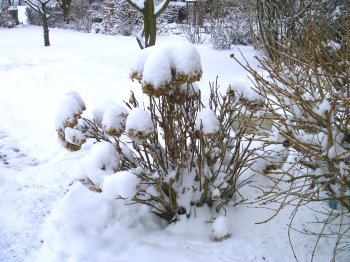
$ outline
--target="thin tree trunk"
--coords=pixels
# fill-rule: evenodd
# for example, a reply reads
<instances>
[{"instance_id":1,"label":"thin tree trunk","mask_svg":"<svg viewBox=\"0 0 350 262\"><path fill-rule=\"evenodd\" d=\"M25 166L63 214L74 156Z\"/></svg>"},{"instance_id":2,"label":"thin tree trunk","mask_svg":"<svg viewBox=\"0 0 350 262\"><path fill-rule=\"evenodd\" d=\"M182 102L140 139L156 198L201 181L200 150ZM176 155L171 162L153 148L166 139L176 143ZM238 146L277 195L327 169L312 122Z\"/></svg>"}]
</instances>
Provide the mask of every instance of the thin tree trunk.
<instances>
[{"instance_id":1,"label":"thin tree trunk","mask_svg":"<svg viewBox=\"0 0 350 262\"><path fill-rule=\"evenodd\" d=\"M48 21L47 17L46 4L42 4L42 12L43 10L42 17L43 29L44 41L44 45L46 46L50 46L49 36L49 32Z\"/></svg>"},{"instance_id":2,"label":"thin tree trunk","mask_svg":"<svg viewBox=\"0 0 350 262\"><path fill-rule=\"evenodd\" d=\"M156 17L153 15L150 19L150 25L151 23L150 32L149 42L148 46L152 46L155 45L156 41L156 30L157 32L156 23Z\"/></svg>"},{"instance_id":3,"label":"thin tree trunk","mask_svg":"<svg viewBox=\"0 0 350 262\"><path fill-rule=\"evenodd\" d=\"M73 0L63 0L61 6L60 4L63 14L63 19L65 23L69 23L70 22L69 20L70 8L72 1Z\"/></svg>"}]
</instances>

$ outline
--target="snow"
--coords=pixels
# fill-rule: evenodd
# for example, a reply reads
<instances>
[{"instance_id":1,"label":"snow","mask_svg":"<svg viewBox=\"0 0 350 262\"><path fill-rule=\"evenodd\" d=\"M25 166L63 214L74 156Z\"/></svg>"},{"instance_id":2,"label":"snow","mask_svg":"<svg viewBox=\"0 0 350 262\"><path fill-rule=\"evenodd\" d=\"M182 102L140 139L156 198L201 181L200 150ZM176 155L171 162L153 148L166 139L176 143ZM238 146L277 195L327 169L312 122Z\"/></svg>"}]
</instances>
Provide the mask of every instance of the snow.
<instances>
[{"instance_id":1,"label":"snow","mask_svg":"<svg viewBox=\"0 0 350 262\"><path fill-rule=\"evenodd\" d=\"M149 135L153 132L154 132L154 127L150 114L140 108L134 108L130 113L126 121L126 132L129 136L133 138L137 138L141 136L143 137L147 137Z\"/></svg>"},{"instance_id":2,"label":"snow","mask_svg":"<svg viewBox=\"0 0 350 262\"><path fill-rule=\"evenodd\" d=\"M137 4L138 8L143 9L144 7L144 1L146 0L131 0L131 2L133 2L136 6Z\"/></svg>"},{"instance_id":3,"label":"snow","mask_svg":"<svg viewBox=\"0 0 350 262\"><path fill-rule=\"evenodd\" d=\"M202 73L202 68L200 56L194 45L184 41L175 41L171 43L161 44L148 48L142 50L141 53L135 61L130 76L135 79L142 80L142 85L145 86L150 85L155 89L159 89L169 85L171 81L188 82L193 82L199 79Z\"/></svg>"},{"instance_id":4,"label":"snow","mask_svg":"<svg viewBox=\"0 0 350 262\"><path fill-rule=\"evenodd\" d=\"M102 187L103 180L105 176L113 174L117 170L120 160L119 155L114 147L111 143L107 142L101 142L93 145L89 153L86 157L85 162L85 171L87 176L94 184L100 188Z\"/></svg>"},{"instance_id":5,"label":"snow","mask_svg":"<svg viewBox=\"0 0 350 262\"><path fill-rule=\"evenodd\" d=\"M198 114L195 122L195 126L196 130L202 130L203 134L214 134L219 130L220 126L220 124L214 111L213 111L209 108L203 108Z\"/></svg>"},{"instance_id":6,"label":"snow","mask_svg":"<svg viewBox=\"0 0 350 262\"><path fill-rule=\"evenodd\" d=\"M77 124L78 116L80 116L85 109L85 105L80 95L75 92L68 92L70 93L66 93L59 106L57 111L55 123L56 123L56 130L64 129L67 126L73 127Z\"/></svg>"},{"instance_id":7,"label":"snow","mask_svg":"<svg viewBox=\"0 0 350 262\"><path fill-rule=\"evenodd\" d=\"M179 90L182 92L187 93L188 97L194 97L199 95L200 94L200 90L198 84L195 83L189 84L186 83L179 86Z\"/></svg>"},{"instance_id":8,"label":"snow","mask_svg":"<svg viewBox=\"0 0 350 262\"><path fill-rule=\"evenodd\" d=\"M341 48L341 44L338 43L333 41L329 41L327 44L327 47L331 48L333 51L339 50Z\"/></svg>"},{"instance_id":9,"label":"snow","mask_svg":"<svg viewBox=\"0 0 350 262\"><path fill-rule=\"evenodd\" d=\"M326 98L321 102L323 103L319 104L318 108L314 109L315 113L322 117L322 118L326 119L326 112L329 112L331 108L331 105L327 99Z\"/></svg>"},{"instance_id":10,"label":"snow","mask_svg":"<svg viewBox=\"0 0 350 262\"><path fill-rule=\"evenodd\" d=\"M128 114L128 112L125 107L121 106L116 106L115 108L108 110L103 114L102 125L103 129L105 130L107 134L120 134L124 129L125 125L125 121Z\"/></svg>"},{"instance_id":11,"label":"snow","mask_svg":"<svg viewBox=\"0 0 350 262\"><path fill-rule=\"evenodd\" d=\"M102 100L98 102L95 103L92 112L93 119L98 126L103 127L103 123L104 124L106 128L118 127L119 129L123 123L122 116L123 114L127 115L127 111L124 107L117 103L109 99L105 100ZM113 120L114 116L115 117L119 118Z\"/></svg>"},{"instance_id":12,"label":"snow","mask_svg":"<svg viewBox=\"0 0 350 262\"><path fill-rule=\"evenodd\" d=\"M26 11L27 13L27 7L25 6L17 6L18 14L18 19L19 23L23 24L24 25L28 25L28 19Z\"/></svg>"},{"instance_id":13,"label":"snow","mask_svg":"<svg viewBox=\"0 0 350 262\"><path fill-rule=\"evenodd\" d=\"M76 145L82 145L84 142L85 144L86 139L85 135L80 131L79 130L68 127L66 127L65 130L65 140L70 143Z\"/></svg>"},{"instance_id":14,"label":"snow","mask_svg":"<svg viewBox=\"0 0 350 262\"><path fill-rule=\"evenodd\" d=\"M220 241L231 236L231 226L229 221L227 217L223 216L219 216L221 217L216 218L212 226L212 233L211 238L215 241Z\"/></svg>"},{"instance_id":15,"label":"snow","mask_svg":"<svg viewBox=\"0 0 350 262\"><path fill-rule=\"evenodd\" d=\"M163 7L167 0L163 0L162 2L155 6L154 11L155 14L159 12L162 7Z\"/></svg>"},{"instance_id":16,"label":"snow","mask_svg":"<svg viewBox=\"0 0 350 262\"><path fill-rule=\"evenodd\" d=\"M249 100L250 101L264 101L264 98L259 94L252 88L253 84L249 78L248 77L244 78L243 77L239 77L234 79L230 86L230 89L235 91L238 96Z\"/></svg>"},{"instance_id":17,"label":"snow","mask_svg":"<svg viewBox=\"0 0 350 262\"><path fill-rule=\"evenodd\" d=\"M74 90L84 98L86 113L90 113L96 102L109 98L115 103L122 104L128 97L131 91L146 104L148 99L143 95L139 83L129 81L129 71L139 52L139 47L133 37L116 37L50 29L51 47L42 47L42 28L33 26L11 29L0 28L1 47L0 52L0 116L2 120L0 126L0 261L16 262L111 261L151 262L156 261L179 261L268 262L295 261L288 242L287 225L290 220L290 210L286 210L269 223L255 225L273 214L270 210L248 207L241 205L227 209L226 219L231 226L232 237L220 242L211 241L212 218L218 215L208 208L195 209L196 218L187 219L184 215L177 224L166 225L145 206L137 205L125 205L125 201L105 198L110 185L111 192L128 189L119 188L115 191L115 183L106 183L106 193L93 192L75 180L87 176L103 187L105 182L115 175L118 158L112 147L101 142L95 145L87 143L77 152L67 152L57 141L55 118L61 98L65 99L65 94ZM204 45L195 47L200 54L203 71L202 79L198 84L203 96L209 96L208 81L214 81L219 73L218 81L224 91L231 82L247 74L230 57L230 53L240 56L237 47L228 51L215 51ZM309 261L316 238L291 232L291 238L300 261ZM332 240L322 240L314 261L325 262L330 260ZM62 127L62 122L82 105L72 96L68 96L72 111L61 108L58 127ZM305 208L300 216L296 218L298 230L312 218L313 213ZM256 54L252 47L240 47L246 58L254 66L253 58ZM241 188L253 200L259 192L251 187ZM177 42L178 37L158 38L159 43ZM349 262L348 253L344 253L336 262ZM322 211L326 206L320 203L312 207ZM316 229L321 225L313 224L311 229ZM104 163L106 170L100 168Z\"/></svg>"},{"instance_id":18,"label":"snow","mask_svg":"<svg viewBox=\"0 0 350 262\"><path fill-rule=\"evenodd\" d=\"M144 65L144 69L142 73L143 77L143 83L151 85L156 88L162 87L170 84L172 79L171 66L169 59L167 57L167 50L163 49L162 52L156 51L146 60ZM157 51L159 49L153 48Z\"/></svg>"},{"instance_id":19,"label":"snow","mask_svg":"<svg viewBox=\"0 0 350 262\"><path fill-rule=\"evenodd\" d=\"M119 197L126 199L130 199L136 194L136 190L138 182L137 176L131 172L129 171L122 171L114 174L110 176L104 178L104 180L102 188L103 194L106 198L111 199L115 199Z\"/></svg>"},{"instance_id":20,"label":"snow","mask_svg":"<svg viewBox=\"0 0 350 262\"><path fill-rule=\"evenodd\" d=\"M131 206L125 206L124 202L113 200L108 200L101 194L92 192L79 183L75 183L70 189L70 193L66 195L59 205L52 214L46 223L43 238L51 240L45 244L39 256L39 261L50 261L54 262L69 261L133 261L134 258L140 256L136 253L129 255L130 260L125 257L124 249L130 252L133 247L132 240L140 234L146 237L149 230L159 230L160 226L156 223L156 219L146 208ZM79 203L75 200L79 198Z\"/></svg>"}]
</instances>

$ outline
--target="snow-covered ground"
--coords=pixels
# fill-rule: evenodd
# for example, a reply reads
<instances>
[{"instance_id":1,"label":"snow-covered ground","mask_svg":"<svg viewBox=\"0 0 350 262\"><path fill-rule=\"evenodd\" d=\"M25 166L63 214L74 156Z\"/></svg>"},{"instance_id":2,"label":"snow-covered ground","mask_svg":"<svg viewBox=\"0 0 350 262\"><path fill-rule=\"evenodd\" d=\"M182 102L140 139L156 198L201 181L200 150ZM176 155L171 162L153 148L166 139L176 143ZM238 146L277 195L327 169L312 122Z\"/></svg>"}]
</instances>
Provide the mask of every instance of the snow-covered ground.
<instances>
[{"instance_id":1,"label":"snow-covered ground","mask_svg":"<svg viewBox=\"0 0 350 262\"><path fill-rule=\"evenodd\" d=\"M288 242L287 227L290 213L284 212L271 222L259 225L254 224L269 217L271 211L240 206L228 209L227 217L232 237L222 242L213 242L210 238L212 226L208 218L198 210L198 219L182 220L168 227L147 211L146 207L134 205L125 206L120 202L103 198L102 194L93 193L78 183L72 183L81 173L84 157L88 151L84 149L75 153L67 152L58 142L54 124L55 115L60 100L67 91L75 90L83 97L88 109L107 99L122 103L127 101L131 90L142 98L140 87L129 79L130 69L140 50L134 38L86 34L56 29L50 29L51 47L43 47L42 31L40 27L29 26L15 29L0 29L0 220L0 262L36 261L144 261L228 261L232 262L265 261L276 262L295 261ZM197 47L202 58L203 77L199 85L204 95L208 94L210 81L215 81L217 74L223 90L236 78L243 78L246 72L229 58L230 53L240 54L238 48L228 51L215 51L206 45ZM308 261L313 250L314 238L298 234L291 234L300 261ZM330 243L321 241L315 261L327 262L332 251ZM249 62L256 65L253 57L257 53L250 47L240 47ZM304 225L312 215L306 210L302 217L297 218L297 225ZM178 36L158 39L159 42L181 41ZM255 196L256 192L251 188L246 188L248 194ZM342 256L337 261L350 261L349 257Z\"/></svg>"}]
</instances>

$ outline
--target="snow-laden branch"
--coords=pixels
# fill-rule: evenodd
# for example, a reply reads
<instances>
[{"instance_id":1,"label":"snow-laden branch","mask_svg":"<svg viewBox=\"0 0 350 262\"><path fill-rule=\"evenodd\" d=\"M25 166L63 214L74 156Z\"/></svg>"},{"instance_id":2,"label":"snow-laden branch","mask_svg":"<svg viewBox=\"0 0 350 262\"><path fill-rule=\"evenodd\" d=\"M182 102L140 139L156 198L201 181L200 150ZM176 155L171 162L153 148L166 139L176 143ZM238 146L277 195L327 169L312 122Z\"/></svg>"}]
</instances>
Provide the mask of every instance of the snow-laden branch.
<instances>
[{"instance_id":1,"label":"snow-laden branch","mask_svg":"<svg viewBox=\"0 0 350 262\"><path fill-rule=\"evenodd\" d=\"M145 8L145 1L149 1L147 0L126 0L131 6L140 12L143 13ZM155 7L154 12L154 16L157 17L164 11L169 4L170 2L170 0L163 0L160 4Z\"/></svg>"},{"instance_id":2,"label":"snow-laden branch","mask_svg":"<svg viewBox=\"0 0 350 262\"><path fill-rule=\"evenodd\" d=\"M147 0L126 0L130 5L138 11L142 13L143 13L144 6L144 2Z\"/></svg>"},{"instance_id":3,"label":"snow-laden branch","mask_svg":"<svg viewBox=\"0 0 350 262\"><path fill-rule=\"evenodd\" d=\"M40 14L45 14L46 12L44 11L42 7L47 5L51 0L41 1L43 0L38 0L38 4L35 4L33 1L29 0L25 0L22 2L26 4L35 11L39 13ZM46 13L47 18L49 18L51 14L52 13L47 15ZM39 5L40 3L41 7Z\"/></svg>"},{"instance_id":4,"label":"snow-laden branch","mask_svg":"<svg viewBox=\"0 0 350 262\"><path fill-rule=\"evenodd\" d=\"M27 0L22 1L35 11L41 14L42 13L42 9L37 5Z\"/></svg>"},{"instance_id":5,"label":"snow-laden branch","mask_svg":"<svg viewBox=\"0 0 350 262\"><path fill-rule=\"evenodd\" d=\"M142 49L146 48L146 44L144 38L144 27L142 27L142 28L137 34L136 39L141 49Z\"/></svg>"},{"instance_id":6,"label":"snow-laden branch","mask_svg":"<svg viewBox=\"0 0 350 262\"><path fill-rule=\"evenodd\" d=\"M155 7L154 15L157 17L164 11L169 4L170 2L170 0L162 0L164 1Z\"/></svg>"}]
</instances>

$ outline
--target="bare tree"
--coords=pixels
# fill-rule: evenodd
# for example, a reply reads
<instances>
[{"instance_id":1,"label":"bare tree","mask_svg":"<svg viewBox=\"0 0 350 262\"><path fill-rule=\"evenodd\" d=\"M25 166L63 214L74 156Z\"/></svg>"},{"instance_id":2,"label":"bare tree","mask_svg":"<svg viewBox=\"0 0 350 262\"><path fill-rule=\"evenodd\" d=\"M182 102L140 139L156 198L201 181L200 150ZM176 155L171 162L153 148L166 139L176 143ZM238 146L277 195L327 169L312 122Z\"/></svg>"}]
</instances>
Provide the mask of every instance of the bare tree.
<instances>
[{"instance_id":1,"label":"bare tree","mask_svg":"<svg viewBox=\"0 0 350 262\"><path fill-rule=\"evenodd\" d=\"M48 6L48 4L52 1L50 0L39 0L36 2L35 2L32 0L24 0L23 2L25 3L32 9L40 15L42 21L44 40L44 45L46 46L50 46L49 33L48 20L51 16L54 10L53 8L50 12Z\"/></svg>"},{"instance_id":2,"label":"bare tree","mask_svg":"<svg viewBox=\"0 0 350 262\"><path fill-rule=\"evenodd\" d=\"M147 47L155 45L156 41L156 20L162 12L166 9L170 2L170 0L163 0L160 4L155 6L154 0L146 0L142 1L130 0L126 0L133 8L140 12L143 17L144 24L143 28L140 32L137 37L137 41L141 49L147 48Z\"/></svg>"}]
</instances>

